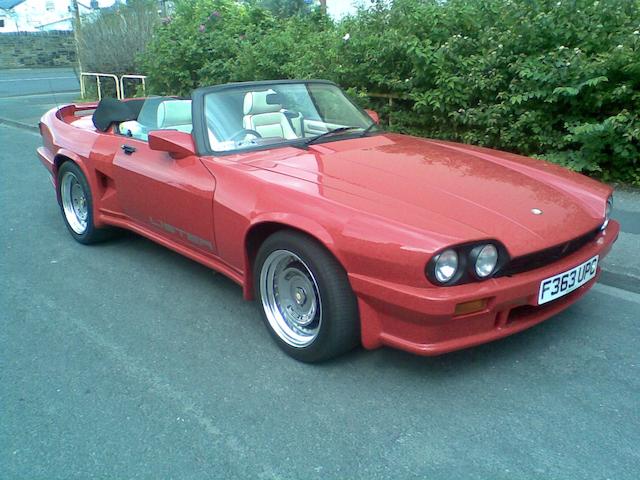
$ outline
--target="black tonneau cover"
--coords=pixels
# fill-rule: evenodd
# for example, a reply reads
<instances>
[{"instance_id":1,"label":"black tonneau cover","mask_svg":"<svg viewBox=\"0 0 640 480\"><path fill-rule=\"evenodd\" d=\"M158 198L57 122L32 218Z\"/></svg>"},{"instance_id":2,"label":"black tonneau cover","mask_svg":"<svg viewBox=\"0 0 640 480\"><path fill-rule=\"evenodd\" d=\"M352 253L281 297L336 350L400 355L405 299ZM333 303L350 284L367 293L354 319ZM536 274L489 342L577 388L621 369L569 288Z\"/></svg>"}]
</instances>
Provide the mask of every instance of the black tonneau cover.
<instances>
[{"instance_id":1,"label":"black tonneau cover","mask_svg":"<svg viewBox=\"0 0 640 480\"><path fill-rule=\"evenodd\" d=\"M99 103L93 114L92 119L94 125L98 130L103 132L107 131L112 124L132 120L136 120L144 103L145 99L135 99L126 101L122 101L112 98L103 98Z\"/></svg>"}]
</instances>

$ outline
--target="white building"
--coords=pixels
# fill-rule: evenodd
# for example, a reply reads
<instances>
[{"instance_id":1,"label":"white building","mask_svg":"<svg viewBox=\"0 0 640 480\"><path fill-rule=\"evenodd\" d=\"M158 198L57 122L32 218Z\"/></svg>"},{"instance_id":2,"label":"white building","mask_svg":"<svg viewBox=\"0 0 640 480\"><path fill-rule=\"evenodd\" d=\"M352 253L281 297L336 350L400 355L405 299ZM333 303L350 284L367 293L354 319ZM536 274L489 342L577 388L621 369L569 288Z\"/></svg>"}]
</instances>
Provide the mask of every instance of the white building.
<instances>
[{"instance_id":1,"label":"white building","mask_svg":"<svg viewBox=\"0 0 640 480\"><path fill-rule=\"evenodd\" d=\"M73 11L72 0L0 0L0 33L15 32L26 32L60 30L73 30ZM346 15L355 13L357 4L362 4L364 0L326 0L328 14L337 19ZM116 0L79 0L78 5L81 14L86 14L97 8L103 8L111 6ZM311 3L319 4L319 0L307 0Z\"/></svg>"},{"instance_id":2,"label":"white building","mask_svg":"<svg viewBox=\"0 0 640 480\"><path fill-rule=\"evenodd\" d=\"M45 31L52 30L72 30L74 12L73 11L72 0L0 0L0 33ZM112 5L115 0L79 0L78 5L81 14L87 13L96 8L100 8Z\"/></svg>"}]
</instances>

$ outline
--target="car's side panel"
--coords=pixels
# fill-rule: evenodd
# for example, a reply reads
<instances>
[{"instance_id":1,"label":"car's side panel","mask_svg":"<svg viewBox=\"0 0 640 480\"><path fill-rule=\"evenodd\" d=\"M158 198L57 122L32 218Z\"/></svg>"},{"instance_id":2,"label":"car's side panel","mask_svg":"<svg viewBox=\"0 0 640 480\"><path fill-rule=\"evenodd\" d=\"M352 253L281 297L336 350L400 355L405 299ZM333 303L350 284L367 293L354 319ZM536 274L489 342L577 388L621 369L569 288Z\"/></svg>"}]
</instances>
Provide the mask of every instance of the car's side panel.
<instances>
[{"instance_id":1,"label":"car's side panel","mask_svg":"<svg viewBox=\"0 0 640 480\"><path fill-rule=\"evenodd\" d=\"M342 264L341 251L335 245L335 238L339 237L346 220L344 209L319 200L316 194L307 189L317 189L317 185L303 181L294 181L284 184L278 181L279 175L269 171L253 167L238 161L232 157L203 157L202 161L217 179L214 206L214 227L219 256L228 264L243 272L245 276L245 296L250 297L251 285L251 266L246 247L247 236L252 229L264 223L272 223L302 231L321 242Z\"/></svg>"},{"instance_id":2,"label":"car's side panel","mask_svg":"<svg viewBox=\"0 0 640 480\"><path fill-rule=\"evenodd\" d=\"M202 251L207 254L215 254L215 240L213 234L213 196L216 184L215 179L196 156L175 159L165 152L151 150L147 142L117 135L104 135L94 153L93 157L102 177L103 191L101 210L108 214L123 214L125 218L187 247ZM125 144L136 150L128 155L120 147Z\"/></svg>"}]
</instances>

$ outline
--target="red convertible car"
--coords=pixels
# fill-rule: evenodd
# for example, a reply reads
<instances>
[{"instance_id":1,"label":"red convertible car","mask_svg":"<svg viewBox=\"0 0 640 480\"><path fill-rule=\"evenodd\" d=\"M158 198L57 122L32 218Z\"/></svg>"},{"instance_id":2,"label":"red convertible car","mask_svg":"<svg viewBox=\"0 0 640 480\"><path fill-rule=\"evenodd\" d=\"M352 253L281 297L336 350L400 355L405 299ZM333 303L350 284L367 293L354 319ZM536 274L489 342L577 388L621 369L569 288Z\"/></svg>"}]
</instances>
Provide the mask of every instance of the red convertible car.
<instances>
[{"instance_id":1,"label":"red convertible car","mask_svg":"<svg viewBox=\"0 0 640 480\"><path fill-rule=\"evenodd\" d=\"M600 263L618 236L619 224L610 220L612 188L547 162L478 147L384 132L377 124L377 114L360 109L335 84L325 81L275 81L230 84L196 89L191 98L163 97L121 101L107 98L98 104L68 105L45 113L40 124L43 145L37 153L51 176L66 226L75 240L87 244L104 239L114 226L131 230L226 275L242 286L245 298L258 300L267 329L281 348L298 360L313 362L339 355L360 344L369 349L386 345L422 355L440 354L494 340L533 326L568 307L593 286L600 272Z\"/></svg>"}]
</instances>

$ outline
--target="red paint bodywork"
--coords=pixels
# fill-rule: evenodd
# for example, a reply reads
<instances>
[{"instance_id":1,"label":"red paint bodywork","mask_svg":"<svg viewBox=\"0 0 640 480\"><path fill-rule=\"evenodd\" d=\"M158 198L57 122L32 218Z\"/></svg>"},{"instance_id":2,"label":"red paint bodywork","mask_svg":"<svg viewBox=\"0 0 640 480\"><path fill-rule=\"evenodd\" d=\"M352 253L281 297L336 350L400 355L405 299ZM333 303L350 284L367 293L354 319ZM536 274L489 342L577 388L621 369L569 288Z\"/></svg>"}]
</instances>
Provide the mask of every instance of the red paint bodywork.
<instances>
[{"instance_id":1,"label":"red paint bodywork","mask_svg":"<svg viewBox=\"0 0 640 480\"><path fill-rule=\"evenodd\" d=\"M69 158L81 167L91 186L96 226L112 225L130 229L230 277L244 288L245 299L252 298L252 260L260 240L279 227L301 230L321 242L343 265L358 300L363 345L368 349L386 345L425 355L440 354L507 336L540 322L569 306L595 284L594 280L563 298L537 307L539 281L577 265L598 253L602 260L618 236L619 226L614 220L587 246L551 265L515 275L449 287L434 286L427 279L424 268L433 253L453 244L491 239L501 242L513 258L558 245L595 229L603 223L606 201L612 190L609 186L546 162L484 148L386 133L313 145L308 150L286 147L220 156L173 155L150 149L148 143L93 129L90 116L82 116L83 110L95 109L95 103L52 110L42 117L41 130L44 144L37 153L55 182L59 163ZM487 307L480 312L455 316L456 304L478 299L487 299ZM138 150L127 156L119 147L125 142ZM544 215L532 215L531 208L543 209ZM184 133L173 140L185 142Z\"/></svg>"}]
</instances>

